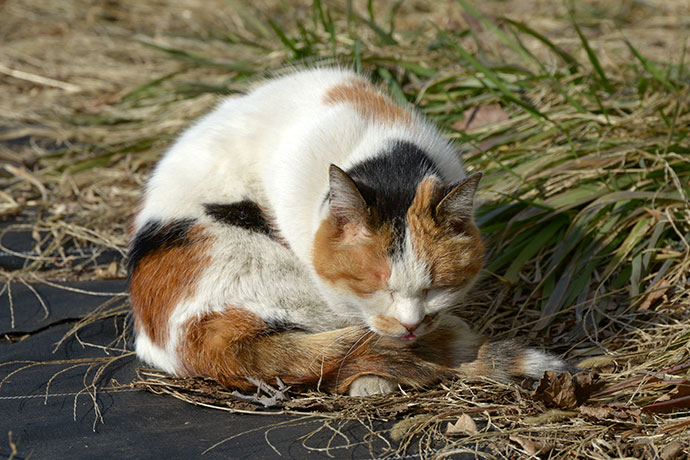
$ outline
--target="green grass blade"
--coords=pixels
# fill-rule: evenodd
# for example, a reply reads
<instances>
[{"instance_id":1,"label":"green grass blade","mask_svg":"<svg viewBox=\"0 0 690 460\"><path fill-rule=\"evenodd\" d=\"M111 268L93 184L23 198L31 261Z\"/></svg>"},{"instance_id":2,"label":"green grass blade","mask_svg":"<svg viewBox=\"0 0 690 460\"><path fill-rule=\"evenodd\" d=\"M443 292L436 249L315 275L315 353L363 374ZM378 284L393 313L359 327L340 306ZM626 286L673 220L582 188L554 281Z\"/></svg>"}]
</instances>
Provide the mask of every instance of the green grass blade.
<instances>
[{"instance_id":1,"label":"green grass blade","mask_svg":"<svg viewBox=\"0 0 690 460\"><path fill-rule=\"evenodd\" d=\"M644 217L639 219L630 231L624 241L619 246L609 263L604 270L602 277L602 281L608 279L616 268L620 265L628 254L638 245L645 235L648 227L651 221L651 217Z\"/></svg>"},{"instance_id":2,"label":"green grass blade","mask_svg":"<svg viewBox=\"0 0 690 460\"><path fill-rule=\"evenodd\" d=\"M147 39L135 39L135 40L147 46L164 52L176 58L183 60L192 62L196 64L222 68L235 71L239 73L253 73L256 69L253 63L242 61L237 61L219 62L178 49L162 45Z\"/></svg>"},{"instance_id":3,"label":"green grass blade","mask_svg":"<svg viewBox=\"0 0 690 460\"><path fill-rule=\"evenodd\" d=\"M535 59L513 40L492 22L476 10L470 3L465 0L456 0L468 13L479 21L481 25L491 31L501 42L512 50L526 61L534 61Z\"/></svg>"},{"instance_id":4,"label":"green grass blade","mask_svg":"<svg viewBox=\"0 0 690 460\"><path fill-rule=\"evenodd\" d=\"M636 59L638 59L642 65L654 78L662 84L675 93L676 89L653 64L643 57L639 51L626 39L623 40Z\"/></svg>"},{"instance_id":5,"label":"green grass blade","mask_svg":"<svg viewBox=\"0 0 690 460\"><path fill-rule=\"evenodd\" d=\"M499 91L510 101L522 107L532 115L537 118L543 119L552 122L547 116L535 108L523 102L514 92L510 90L494 72L480 62L448 36L445 32L437 28L440 37L444 39L449 44L467 61L476 69L480 72L490 81L495 84Z\"/></svg>"},{"instance_id":6,"label":"green grass blade","mask_svg":"<svg viewBox=\"0 0 690 460\"><path fill-rule=\"evenodd\" d=\"M392 94L394 99L399 103L404 105L408 103L407 99L404 93L398 84L388 70L382 67L378 67L378 72L379 76L387 83Z\"/></svg>"},{"instance_id":7,"label":"green grass blade","mask_svg":"<svg viewBox=\"0 0 690 460\"><path fill-rule=\"evenodd\" d=\"M296 46L295 42L287 37L283 31L278 27L276 23L269 18L267 18L267 22L276 35L286 48L288 48L293 54L293 56L298 57L300 54L300 50Z\"/></svg>"},{"instance_id":8,"label":"green grass blade","mask_svg":"<svg viewBox=\"0 0 690 460\"><path fill-rule=\"evenodd\" d=\"M602 67L596 55L589 45L588 41L584 36L576 21L575 21L573 17L573 25L589 59L598 75L601 83L609 94L613 92L613 88Z\"/></svg>"},{"instance_id":9,"label":"green grass blade","mask_svg":"<svg viewBox=\"0 0 690 460\"><path fill-rule=\"evenodd\" d=\"M563 220L557 220L548 225L536 234L531 236L529 242L519 254L513 260L504 277L512 284L517 282L520 272L528 260L532 258L538 251L551 243L551 240L558 230L563 228L564 224Z\"/></svg>"},{"instance_id":10,"label":"green grass blade","mask_svg":"<svg viewBox=\"0 0 690 460\"><path fill-rule=\"evenodd\" d=\"M522 23L506 18L503 20L520 31L533 37L548 47L564 61L568 67L569 73L573 74L578 72L580 65L576 59L542 35Z\"/></svg>"},{"instance_id":11,"label":"green grass blade","mask_svg":"<svg viewBox=\"0 0 690 460\"><path fill-rule=\"evenodd\" d=\"M184 68L174 71L139 86L133 90L123 96L119 101L126 101L134 99L141 94L146 92L149 90L158 86L162 83L178 75L190 70L189 66Z\"/></svg>"}]
</instances>

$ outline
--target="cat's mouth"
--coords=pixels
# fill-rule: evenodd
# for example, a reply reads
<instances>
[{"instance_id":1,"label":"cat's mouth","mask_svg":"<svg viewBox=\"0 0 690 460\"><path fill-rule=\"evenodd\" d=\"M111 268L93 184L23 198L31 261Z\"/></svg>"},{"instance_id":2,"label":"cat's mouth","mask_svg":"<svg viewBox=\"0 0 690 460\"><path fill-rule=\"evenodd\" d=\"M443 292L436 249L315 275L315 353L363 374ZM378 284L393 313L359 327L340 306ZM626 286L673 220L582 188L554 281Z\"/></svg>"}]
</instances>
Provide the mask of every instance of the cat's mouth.
<instances>
[{"instance_id":1,"label":"cat's mouth","mask_svg":"<svg viewBox=\"0 0 690 460\"><path fill-rule=\"evenodd\" d=\"M396 319L388 316L378 315L371 320L371 329L378 334L409 343L413 342L422 336L433 330L437 324L438 315L434 314L425 317L423 321L413 327L407 326L401 323Z\"/></svg>"},{"instance_id":2,"label":"cat's mouth","mask_svg":"<svg viewBox=\"0 0 690 460\"><path fill-rule=\"evenodd\" d=\"M400 337L398 337L398 339L404 341L408 341L410 342L416 340L418 336L413 332L409 332L408 334Z\"/></svg>"}]
</instances>

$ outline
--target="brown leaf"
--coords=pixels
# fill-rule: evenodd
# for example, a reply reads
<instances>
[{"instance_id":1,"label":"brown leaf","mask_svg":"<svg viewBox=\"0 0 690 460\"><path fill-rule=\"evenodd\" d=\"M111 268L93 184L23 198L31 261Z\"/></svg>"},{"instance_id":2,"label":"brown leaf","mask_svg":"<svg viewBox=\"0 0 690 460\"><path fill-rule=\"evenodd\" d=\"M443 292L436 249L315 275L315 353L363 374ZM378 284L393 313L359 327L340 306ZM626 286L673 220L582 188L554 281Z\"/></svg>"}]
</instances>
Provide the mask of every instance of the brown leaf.
<instances>
[{"instance_id":1,"label":"brown leaf","mask_svg":"<svg viewBox=\"0 0 690 460\"><path fill-rule=\"evenodd\" d=\"M586 402L590 395L603 386L603 382L598 381L598 375L593 373L579 373L573 376L567 371L557 375L551 371L547 371L540 381L538 386L533 395L534 399L544 402L546 406L564 409L572 409Z\"/></svg>"},{"instance_id":2,"label":"brown leaf","mask_svg":"<svg viewBox=\"0 0 690 460\"><path fill-rule=\"evenodd\" d=\"M664 279L661 279L652 286L649 290L649 292L642 303L638 308L638 311L645 311L649 309L651 305L655 303L658 299L662 298L671 286L669 282Z\"/></svg>"},{"instance_id":3,"label":"brown leaf","mask_svg":"<svg viewBox=\"0 0 690 460\"><path fill-rule=\"evenodd\" d=\"M497 103L485 106L480 106L469 109L464 112L464 119L458 121L452 125L452 128L457 130L470 131L476 130L486 124L509 120L508 114Z\"/></svg>"},{"instance_id":4,"label":"brown leaf","mask_svg":"<svg viewBox=\"0 0 690 460\"><path fill-rule=\"evenodd\" d=\"M446 429L446 434L451 435L473 435L478 433L479 431L474 420L470 416L466 414L462 414L459 418L454 424L449 422Z\"/></svg>"},{"instance_id":5,"label":"brown leaf","mask_svg":"<svg viewBox=\"0 0 690 460\"><path fill-rule=\"evenodd\" d=\"M680 452L684 447L680 441L674 441L665 446L660 455L660 460L672 460L676 458Z\"/></svg>"},{"instance_id":6,"label":"brown leaf","mask_svg":"<svg viewBox=\"0 0 690 460\"><path fill-rule=\"evenodd\" d=\"M531 440L513 435L508 438L514 442L521 446L524 451L530 456L539 456L545 454L549 452L554 448L553 444Z\"/></svg>"},{"instance_id":7,"label":"brown leaf","mask_svg":"<svg viewBox=\"0 0 690 460\"><path fill-rule=\"evenodd\" d=\"M627 407L617 407L609 405L599 407L585 406L580 406L578 409L582 415L591 420L598 420L596 421L606 420L616 422L640 424L641 423L640 416L641 411L637 408Z\"/></svg>"}]
</instances>

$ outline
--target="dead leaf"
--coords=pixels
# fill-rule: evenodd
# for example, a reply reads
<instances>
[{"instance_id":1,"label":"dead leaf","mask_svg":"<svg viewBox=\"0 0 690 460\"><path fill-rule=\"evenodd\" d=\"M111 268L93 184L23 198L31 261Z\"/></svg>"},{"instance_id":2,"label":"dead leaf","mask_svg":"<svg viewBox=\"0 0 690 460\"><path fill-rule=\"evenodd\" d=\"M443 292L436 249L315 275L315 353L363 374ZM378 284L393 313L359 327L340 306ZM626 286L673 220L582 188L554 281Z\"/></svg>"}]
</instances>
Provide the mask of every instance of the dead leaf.
<instances>
[{"instance_id":1,"label":"dead leaf","mask_svg":"<svg viewBox=\"0 0 690 460\"><path fill-rule=\"evenodd\" d=\"M591 420L601 421L603 420L616 422L640 424L641 422L640 416L641 412L639 408L625 407L616 407L612 405L606 405L601 407L581 406L578 409L582 415Z\"/></svg>"},{"instance_id":2,"label":"dead leaf","mask_svg":"<svg viewBox=\"0 0 690 460\"><path fill-rule=\"evenodd\" d=\"M449 422L446 429L446 435L474 435L479 433L475 422L470 416L466 414L462 414L459 418L454 424Z\"/></svg>"},{"instance_id":3,"label":"dead leaf","mask_svg":"<svg viewBox=\"0 0 690 460\"><path fill-rule=\"evenodd\" d=\"M114 279L118 277L118 266L117 262L113 261L106 267L100 267L96 269L96 274L99 278L106 279Z\"/></svg>"},{"instance_id":4,"label":"dead leaf","mask_svg":"<svg viewBox=\"0 0 690 460\"><path fill-rule=\"evenodd\" d=\"M671 460L675 459L680 451L684 448L683 444L679 441L674 441L665 446L660 455L660 460Z\"/></svg>"},{"instance_id":5,"label":"dead leaf","mask_svg":"<svg viewBox=\"0 0 690 460\"><path fill-rule=\"evenodd\" d=\"M514 442L521 446L524 451L530 456L539 456L547 453L551 451L554 447L552 443L541 442L520 437L514 435L510 435L509 439Z\"/></svg>"},{"instance_id":6,"label":"dead leaf","mask_svg":"<svg viewBox=\"0 0 690 460\"><path fill-rule=\"evenodd\" d=\"M638 308L638 311L645 311L649 309L651 305L655 303L658 299L662 298L671 286L669 282L664 279L661 279L654 284L649 290L649 292L642 303Z\"/></svg>"},{"instance_id":7,"label":"dead leaf","mask_svg":"<svg viewBox=\"0 0 690 460\"><path fill-rule=\"evenodd\" d=\"M671 392L660 397L656 402L645 405L642 409L643 411L658 414L663 414L672 412L678 409L685 409L690 408L690 383L684 383L677 386L676 389Z\"/></svg>"},{"instance_id":8,"label":"dead leaf","mask_svg":"<svg viewBox=\"0 0 690 460\"><path fill-rule=\"evenodd\" d=\"M558 375L551 371L547 371L541 379L537 388L532 395L534 399L544 402L546 406L564 409L573 409L586 402L590 395L603 386L603 382L599 382L597 374L591 373L580 373L573 375L566 371Z\"/></svg>"},{"instance_id":9,"label":"dead leaf","mask_svg":"<svg viewBox=\"0 0 690 460\"><path fill-rule=\"evenodd\" d=\"M464 112L464 119L458 121L452 125L453 129L465 131L473 131L478 129L487 124L508 120L509 118L508 114L497 103L485 106L480 106L469 109Z\"/></svg>"}]
</instances>

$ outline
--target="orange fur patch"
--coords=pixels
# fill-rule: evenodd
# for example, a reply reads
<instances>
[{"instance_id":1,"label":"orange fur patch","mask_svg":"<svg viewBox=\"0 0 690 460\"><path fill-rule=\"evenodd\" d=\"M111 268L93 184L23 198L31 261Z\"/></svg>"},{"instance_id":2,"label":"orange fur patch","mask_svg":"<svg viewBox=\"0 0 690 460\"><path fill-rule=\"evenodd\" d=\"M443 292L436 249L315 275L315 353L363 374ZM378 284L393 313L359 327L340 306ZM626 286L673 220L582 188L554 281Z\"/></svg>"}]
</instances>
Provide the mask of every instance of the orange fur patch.
<instances>
[{"instance_id":1,"label":"orange fur patch","mask_svg":"<svg viewBox=\"0 0 690 460\"><path fill-rule=\"evenodd\" d=\"M348 104L366 118L389 123L411 123L412 116L410 112L401 108L396 105L387 97L378 92L373 85L361 80L355 80L348 83L344 83L334 86L327 91L324 97L324 102L331 105L340 104Z\"/></svg>"},{"instance_id":2,"label":"orange fur patch","mask_svg":"<svg viewBox=\"0 0 690 460\"><path fill-rule=\"evenodd\" d=\"M212 240L204 231L203 226L195 225L188 233L184 244L160 248L148 254L140 260L131 276L130 285L130 296L137 330L145 332L152 342L162 347L165 346L168 330L168 319L179 302L193 294L197 280L211 259L206 253Z\"/></svg>"},{"instance_id":3,"label":"orange fur patch","mask_svg":"<svg viewBox=\"0 0 690 460\"><path fill-rule=\"evenodd\" d=\"M211 377L226 386L244 388L248 386L248 382L245 377L252 376L251 367L255 359L256 352L252 352L251 344L256 339L267 329L267 325L258 317L247 311L235 308L230 308L221 313L210 313L200 318L196 318L189 321L184 330L184 337L180 345L180 354L182 366L181 375ZM241 355L232 352L236 349L245 351Z\"/></svg>"},{"instance_id":4,"label":"orange fur patch","mask_svg":"<svg viewBox=\"0 0 690 460\"><path fill-rule=\"evenodd\" d=\"M331 217L323 221L314 237L313 258L313 264L317 273L322 278L335 285L343 285L360 296L365 295L386 287L391 270L387 255L392 239L392 233L390 226L383 226L373 234L365 236L360 236L351 241L345 231L336 224L335 219Z\"/></svg>"},{"instance_id":5,"label":"orange fur patch","mask_svg":"<svg viewBox=\"0 0 690 460\"><path fill-rule=\"evenodd\" d=\"M431 270L432 280L432 285L439 286L454 286L461 287L472 281L477 275L481 268L484 255L484 246L480 237L478 228L473 224L466 226L463 233L459 234L448 226L441 225L434 219L434 210L441 197L441 193L438 181L433 178L426 178L419 184L414 200L407 213L407 219L413 247L420 258L428 263Z\"/></svg>"}]
</instances>

